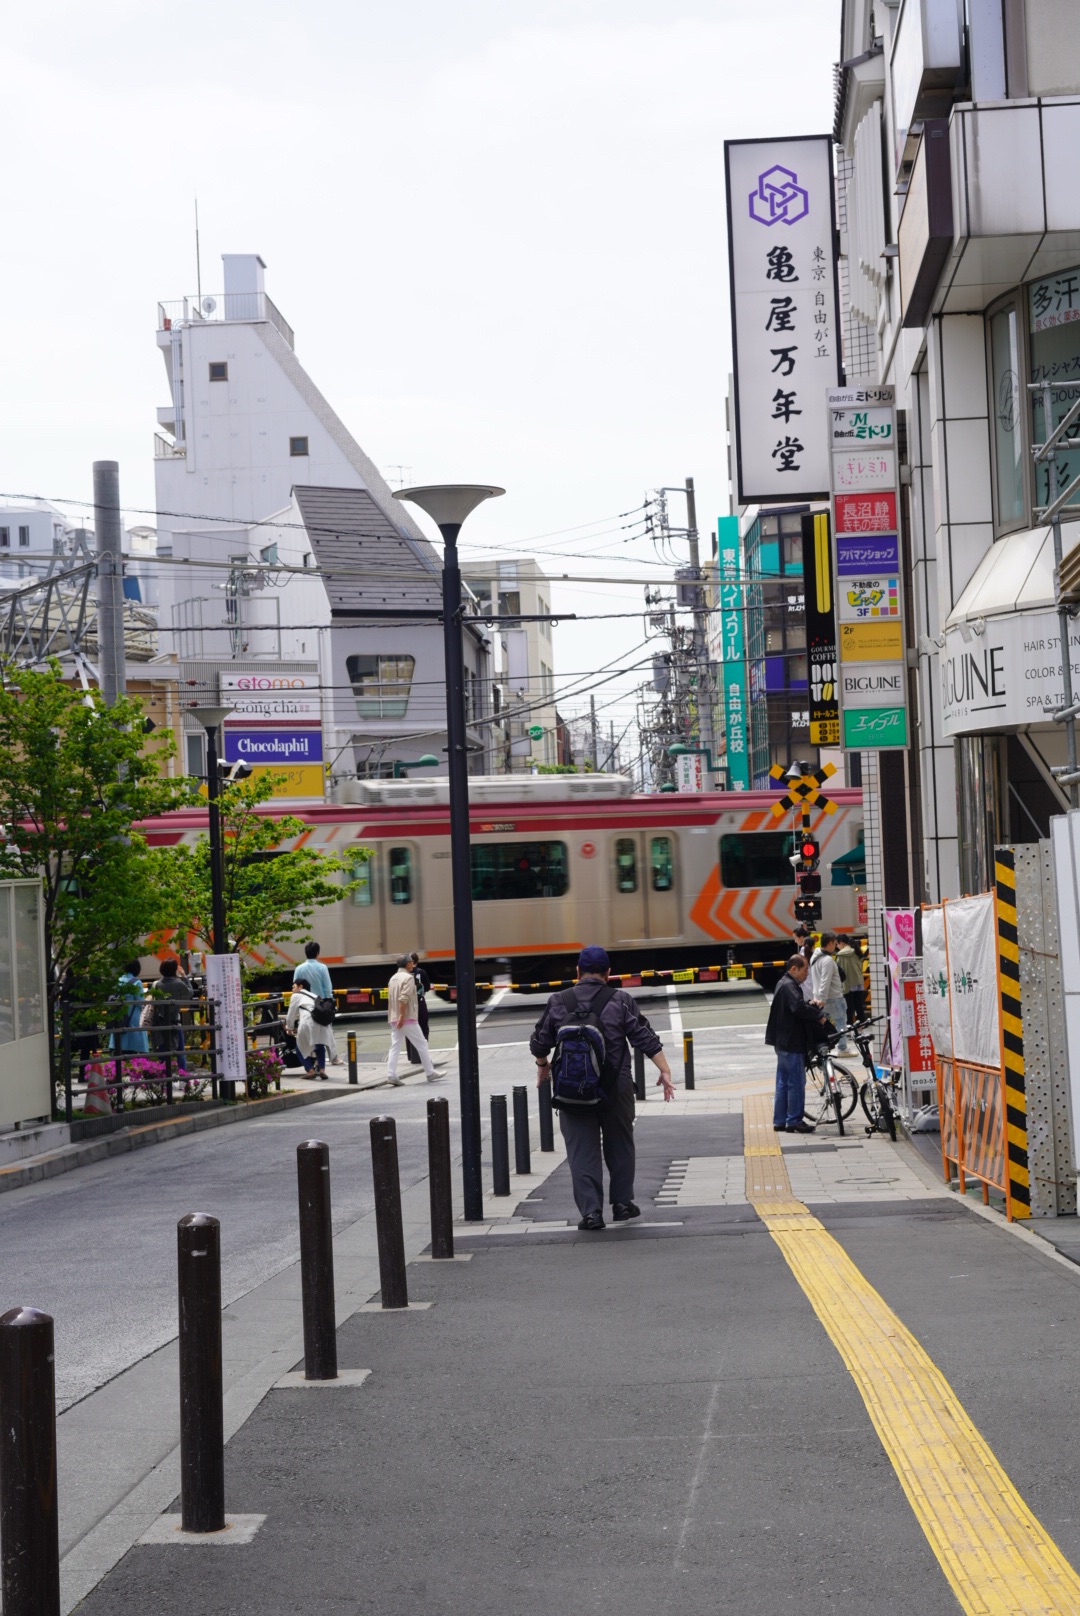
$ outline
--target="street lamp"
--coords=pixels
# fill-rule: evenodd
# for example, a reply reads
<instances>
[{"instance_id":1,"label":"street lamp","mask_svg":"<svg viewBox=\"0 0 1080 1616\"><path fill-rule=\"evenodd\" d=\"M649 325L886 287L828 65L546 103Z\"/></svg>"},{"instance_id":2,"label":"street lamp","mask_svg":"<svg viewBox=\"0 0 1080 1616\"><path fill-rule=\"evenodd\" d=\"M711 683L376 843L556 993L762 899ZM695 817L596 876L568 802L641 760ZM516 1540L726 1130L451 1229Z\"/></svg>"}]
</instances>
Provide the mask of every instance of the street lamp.
<instances>
[{"instance_id":1,"label":"street lamp","mask_svg":"<svg viewBox=\"0 0 1080 1616\"><path fill-rule=\"evenodd\" d=\"M466 1221L482 1221L481 1125L478 1050L476 1028L476 977L473 927L461 577L457 546L458 532L471 511L485 499L502 495L505 489L486 485L439 485L394 490L394 497L420 506L438 525L445 544L442 580L444 648L445 657L452 884L463 1166L464 1214Z\"/></svg>"},{"instance_id":2,"label":"street lamp","mask_svg":"<svg viewBox=\"0 0 1080 1616\"><path fill-rule=\"evenodd\" d=\"M218 747L218 734L221 726L233 708L221 706L195 706L187 710L204 728L207 738L207 774L208 820L212 907L212 953L219 954L228 952L228 944L224 903L224 879L223 850L218 799L220 787Z\"/></svg>"},{"instance_id":3,"label":"street lamp","mask_svg":"<svg viewBox=\"0 0 1080 1616\"><path fill-rule=\"evenodd\" d=\"M395 760L393 766L393 778L398 779L406 777L406 772L414 768L438 766L439 760L434 754L428 753L423 755L418 759L412 761L402 760Z\"/></svg>"}]
</instances>

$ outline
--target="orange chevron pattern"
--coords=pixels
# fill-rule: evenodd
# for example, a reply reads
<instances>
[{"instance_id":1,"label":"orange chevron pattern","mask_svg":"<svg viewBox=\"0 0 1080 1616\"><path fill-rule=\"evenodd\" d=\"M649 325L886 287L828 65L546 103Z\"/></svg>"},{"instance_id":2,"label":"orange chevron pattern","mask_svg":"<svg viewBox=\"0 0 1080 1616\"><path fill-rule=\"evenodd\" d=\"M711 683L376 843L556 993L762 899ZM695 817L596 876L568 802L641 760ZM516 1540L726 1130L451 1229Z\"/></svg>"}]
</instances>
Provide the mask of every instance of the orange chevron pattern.
<instances>
[{"instance_id":1,"label":"orange chevron pattern","mask_svg":"<svg viewBox=\"0 0 1080 1616\"><path fill-rule=\"evenodd\" d=\"M703 932L718 941L746 941L776 938L777 933L790 930L792 922L794 891L757 888L723 889L718 864L711 873L690 911L690 920Z\"/></svg>"}]
</instances>

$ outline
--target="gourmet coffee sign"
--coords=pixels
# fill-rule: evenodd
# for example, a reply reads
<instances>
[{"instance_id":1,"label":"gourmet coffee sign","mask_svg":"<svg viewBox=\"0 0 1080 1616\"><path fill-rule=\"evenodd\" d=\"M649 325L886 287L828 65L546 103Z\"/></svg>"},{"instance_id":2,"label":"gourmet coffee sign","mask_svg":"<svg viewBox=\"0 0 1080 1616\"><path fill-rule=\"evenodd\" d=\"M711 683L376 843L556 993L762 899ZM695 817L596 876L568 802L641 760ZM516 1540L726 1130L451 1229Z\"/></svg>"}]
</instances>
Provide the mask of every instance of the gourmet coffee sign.
<instances>
[{"instance_id":1,"label":"gourmet coffee sign","mask_svg":"<svg viewBox=\"0 0 1080 1616\"><path fill-rule=\"evenodd\" d=\"M941 692L945 735L953 736L1052 723L1050 712L1063 704L1062 661L1057 613L1049 611L980 620L977 627L965 624L967 637L957 625L947 629L940 661ZM1080 629L1073 628L1070 638L1073 682L1080 680Z\"/></svg>"}]
</instances>

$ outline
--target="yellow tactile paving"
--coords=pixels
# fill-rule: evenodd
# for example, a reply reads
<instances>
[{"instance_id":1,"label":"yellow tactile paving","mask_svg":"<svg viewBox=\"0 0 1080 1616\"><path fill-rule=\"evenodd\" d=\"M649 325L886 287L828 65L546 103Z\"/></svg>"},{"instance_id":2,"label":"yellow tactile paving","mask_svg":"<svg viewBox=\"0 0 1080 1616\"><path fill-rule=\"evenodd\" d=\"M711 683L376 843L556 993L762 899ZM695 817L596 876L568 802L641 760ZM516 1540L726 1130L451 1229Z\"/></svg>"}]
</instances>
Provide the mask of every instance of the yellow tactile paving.
<instances>
[{"instance_id":1,"label":"yellow tactile paving","mask_svg":"<svg viewBox=\"0 0 1080 1616\"><path fill-rule=\"evenodd\" d=\"M747 1196L764 1222L850 1372L916 1516L963 1610L973 1616L1080 1616L1080 1578L1024 1502L947 1381L925 1350L814 1215L791 1195L778 1141L769 1149L763 1133L772 1126L768 1099L750 1096L745 1106ZM770 1186L765 1194L758 1190L758 1168L771 1153ZM786 1195L772 1188L782 1180Z\"/></svg>"}]
</instances>

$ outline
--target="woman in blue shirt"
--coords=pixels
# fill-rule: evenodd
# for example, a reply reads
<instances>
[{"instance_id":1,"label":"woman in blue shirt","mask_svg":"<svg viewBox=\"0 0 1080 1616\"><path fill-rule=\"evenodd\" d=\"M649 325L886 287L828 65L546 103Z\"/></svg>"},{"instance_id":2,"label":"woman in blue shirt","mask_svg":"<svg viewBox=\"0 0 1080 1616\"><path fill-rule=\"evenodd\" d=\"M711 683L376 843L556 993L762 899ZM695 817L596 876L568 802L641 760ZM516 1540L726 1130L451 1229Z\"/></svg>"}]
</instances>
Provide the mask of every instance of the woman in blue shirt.
<instances>
[{"instance_id":1,"label":"woman in blue shirt","mask_svg":"<svg viewBox=\"0 0 1080 1616\"><path fill-rule=\"evenodd\" d=\"M146 1054L149 1048L148 1034L140 1025L145 993L140 974L140 961L134 960L127 964L119 979L119 995L122 1002L116 1013L116 1021L122 1024L122 1030L113 1033L113 1050L131 1054ZM129 1002L129 1007L125 1012L123 1002Z\"/></svg>"}]
</instances>

